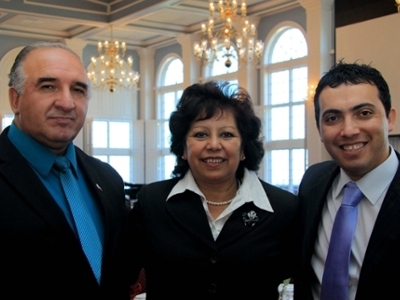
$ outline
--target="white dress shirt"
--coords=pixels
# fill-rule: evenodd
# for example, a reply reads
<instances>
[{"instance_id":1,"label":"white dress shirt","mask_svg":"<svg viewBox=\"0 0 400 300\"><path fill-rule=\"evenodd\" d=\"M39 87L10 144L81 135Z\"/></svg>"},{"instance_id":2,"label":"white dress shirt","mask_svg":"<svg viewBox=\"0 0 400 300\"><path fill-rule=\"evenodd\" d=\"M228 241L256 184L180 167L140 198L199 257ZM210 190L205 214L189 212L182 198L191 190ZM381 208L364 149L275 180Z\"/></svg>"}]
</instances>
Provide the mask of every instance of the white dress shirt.
<instances>
[{"instance_id":1,"label":"white dress shirt","mask_svg":"<svg viewBox=\"0 0 400 300\"><path fill-rule=\"evenodd\" d=\"M216 240L229 216L239 207L248 202L252 202L261 209L271 212L273 212L273 210L263 187L257 176L256 172L245 169L243 180L233 200L227 208L214 220L211 215L204 195L198 187L190 170L185 175L173 188L167 198L168 199L177 194L182 193L186 190L189 190L199 195L202 201L214 239Z\"/></svg>"},{"instance_id":2,"label":"white dress shirt","mask_svg":"<svg viewBox=\"0 0 400 300\"><path fill-rule=\"evenodd\" d=\"M371 234L380 209L389 186L393 179L398 168L399 162L395 153L391 147L391 153L387 160L376 168L365 175L361 179L355 182L364 195L358 206L358 216L353 243L352 242L349 272L349 300L355 299L361 267ZM321 285L325 262L328 250L331 233L335 216L341 204L343 196L343 187L351 180L343 170L341 169L339 174L333 182L331 188L328 193L326 202L322 212L322 216L318 231L318 237L315 246L314 254L311 262L318 279L313 285L313 296L316 300L320 298Z\"/></svg>"}]
</instances>

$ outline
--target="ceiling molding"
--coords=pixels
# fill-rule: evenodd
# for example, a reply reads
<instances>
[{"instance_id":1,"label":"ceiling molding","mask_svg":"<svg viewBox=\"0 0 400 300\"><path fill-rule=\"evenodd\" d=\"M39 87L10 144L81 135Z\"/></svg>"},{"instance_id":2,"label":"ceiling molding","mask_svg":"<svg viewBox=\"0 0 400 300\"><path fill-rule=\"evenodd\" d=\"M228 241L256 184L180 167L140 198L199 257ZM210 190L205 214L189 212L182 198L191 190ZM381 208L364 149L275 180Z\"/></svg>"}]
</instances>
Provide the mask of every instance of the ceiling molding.
<instances>
[{"instance_id":1,"label":"ceiling molding","mask_svg":"<svg viewBox=\"0 0 400 300\"><path fill-rule=\"evenodd\" d=\"M209 17L209 0L59 0L30 0L18 1L0 0L0 34L43 39L53 39L76 38L85 40L89 44L94 44L101 40L110 39L110 24L113 24L113 34L114 38L125 42L129 48L159 48L176 43L179 35L184 34L197 34L200 30L200 24L207 21ZM298 0L246 0L248 7L248 17L255 18L260 18L266 15L293 8L300 5Z\"/></svg>"}]
</instances>

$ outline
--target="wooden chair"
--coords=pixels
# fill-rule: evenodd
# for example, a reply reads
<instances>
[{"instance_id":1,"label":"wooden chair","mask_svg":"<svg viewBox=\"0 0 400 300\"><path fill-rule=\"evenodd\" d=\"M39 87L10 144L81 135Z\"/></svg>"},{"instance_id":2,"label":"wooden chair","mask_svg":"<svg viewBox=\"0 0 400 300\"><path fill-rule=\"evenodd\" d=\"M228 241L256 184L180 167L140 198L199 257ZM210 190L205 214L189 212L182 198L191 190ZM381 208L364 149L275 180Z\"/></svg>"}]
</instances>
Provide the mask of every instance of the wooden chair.
<instances>
[{"instance_id":1,"label":"wooden chair","mask_svg":"<svg viewBox=\"0 0 400 300\"><path fill-rule=\"evenodd\" d=\"M146 291L146 280L145 271L143 268L140 273L136 282L130 288L130 299L133 300L138 294L145 293Z\"/></svg>"}]
</instances>

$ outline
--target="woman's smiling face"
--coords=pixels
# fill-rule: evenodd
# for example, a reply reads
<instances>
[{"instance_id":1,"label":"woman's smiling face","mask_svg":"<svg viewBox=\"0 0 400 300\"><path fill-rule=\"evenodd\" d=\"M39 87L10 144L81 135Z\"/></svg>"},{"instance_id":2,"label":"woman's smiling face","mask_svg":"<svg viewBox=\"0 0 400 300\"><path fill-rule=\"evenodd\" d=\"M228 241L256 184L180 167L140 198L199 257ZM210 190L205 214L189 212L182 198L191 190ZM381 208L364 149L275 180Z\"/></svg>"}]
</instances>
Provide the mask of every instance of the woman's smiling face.
<instances>
[{"instance_id":1,"label":"woman's smiling face","mask_svg":"<svg viewBox=\"0 0 400 300\"><path fill-rule=\"evenodd\" d=\"M216 115L210 119L195 121L191 126L187 134L185 148L183 157L187 160L191 171L197 183L201 182L208 183L223 183L236 181L236 172L240 162L243 158L242 143L242 139L232 112L227 111Z\"/></svg>"}]
</instances>

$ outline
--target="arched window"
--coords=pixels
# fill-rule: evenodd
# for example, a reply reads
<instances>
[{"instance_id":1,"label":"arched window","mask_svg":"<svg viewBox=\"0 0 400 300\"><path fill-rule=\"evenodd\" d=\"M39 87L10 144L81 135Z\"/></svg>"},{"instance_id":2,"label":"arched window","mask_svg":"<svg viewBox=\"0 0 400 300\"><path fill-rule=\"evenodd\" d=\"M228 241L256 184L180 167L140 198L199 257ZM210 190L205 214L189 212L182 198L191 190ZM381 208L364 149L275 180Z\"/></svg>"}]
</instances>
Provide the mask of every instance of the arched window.
<instances>
[{"instance_id":1,"label":"arched window","mask_svg":"<svg viewBox=\"0 0 400 300\"><path fill-rule=\"evenodd\" d=\"M91 152L93 156L103 161L108 163L117 170L125 182L142 183L141 178L135 178L135 174L132 169L135 161L138 159L135 155L133 150L136 142L133 138L133 120L125 119L96 118L89 121L88 125L91 130Z\"/></svg>"},{"instance_id":2,"label":"arched window","mask_svg":"<svg viewBox=\"0 0 400 300\"><path fill-rule=\"evenodd\" d=\"M6 128L7 126L11 125L12 121L13 121L14 117L13 115L3 115L1 119L1 125L0 132Z\"/></svg>"},{"instance_id":3,"label":"arched window","mask_svg":"<svg viewBox=\"0 0 400 300\"><path fill-rule=\"evenodd\" d=\"M0 86L0 95L1 99L8 99L8 83L9 79L8 75L17 55L21 51L23 47L18 47L13 49L8 52L1 58L0 63L0 82L2 83ZM0 121L1 119L0 127L0 132L12 123L14 116L13 112L10 106L9 101L2 101L0 104Z\"/></svg>"},{"instance_id":4,"label":"arched window","mask_svg":"<svg viewBox=\"0 0 400 300\"><path fill-rule=\"evenodd\" d=\"M157 166L157 172L156 176L157 180L169 179L175 165L175 156L170 154L170 142L169 119L172 112L176 109L176 105L181 96L183 89L183 64L181 59L175 56L167 58L162 64L158 75L157 102L157 123L158 138L157 145L158 149Z\"/></svg>"},{"instance_id":5,"label":"arched window","mask_svg":"<svg viewBox=\"0 0 400 300\"><path fill-rule=\"evenodd\" d=\"M138 88L133 89L118 89L113 92L105 90L93 90L89 105L88 113L83 130L83 137L84 139L83 148L85 152L103 161L108 163L116 169L122 177L125 182L132 183L144 183L144 175L141 169L144 155L143 146L143 121L138 119Z\"/></svg>"},{"instance_id":6,"label":"arched window","mask_svg":"<svg viewBox=\"0 0 400 300\"><path fill-rule=\"evenodd\" d=\"M284 26L276 30L268 42L264 64L264 109L265 146L266 154L264 160L264 179L273 184L293 192L297 193L299 183L307 165L307 151L305 147L305 102L307 95L307 76L308 72L306 59L308 50L306 41L302 30L296 26Z\"/></svg>"}]
</instances>

